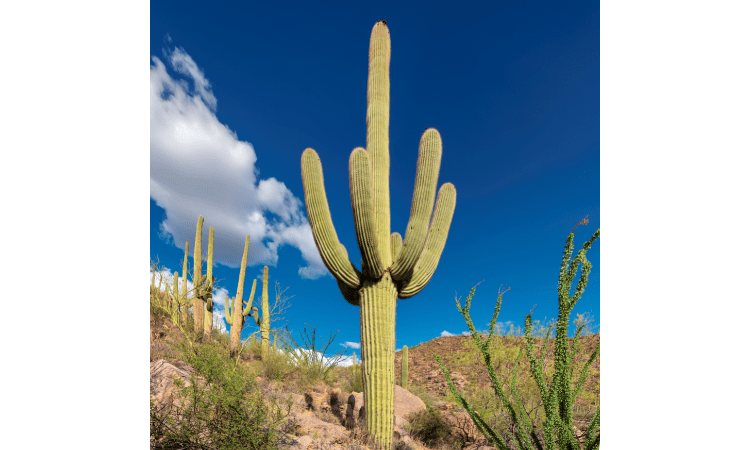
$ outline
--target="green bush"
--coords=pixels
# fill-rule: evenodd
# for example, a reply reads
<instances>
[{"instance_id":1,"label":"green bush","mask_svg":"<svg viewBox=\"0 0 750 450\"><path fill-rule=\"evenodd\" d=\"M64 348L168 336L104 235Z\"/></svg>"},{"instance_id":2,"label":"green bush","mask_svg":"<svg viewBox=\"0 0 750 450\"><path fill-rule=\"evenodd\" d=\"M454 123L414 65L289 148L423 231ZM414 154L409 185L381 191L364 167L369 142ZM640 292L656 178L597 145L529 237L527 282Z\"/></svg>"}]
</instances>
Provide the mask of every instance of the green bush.
<instances>
[{"instance_id":1,"label":"green bush","mask_svg":"<svg viewBox=\"0 0 750 450\"><path fill-rule=\"evenodd\" d=\"M448 444L450 433L450 427L442 418L438 410L429 406L424 410L419 411L410 415L408 419L411 437L421 440L425 445L432 447L443 444Z\"/></svg>"},{"instance_id":2,"label":"green bush","mask_svg":"<svg viewBox=\"0 0 750 450\"><path fill-rule=\"evenodd\" d=\"M151 410L151 433L153 449L231 449L274 450L279 448L285 439L284 434L293 429L294 424L288 419L291 408L291 400L282 404L271 398L266 399L254 381L254 377L243 368L226 357L226 349L216 343L208 342L189 349L183 348L184 358L207 383L197 382L193 376L189 386L185 386L180 380L176 380L175 401L170 409L159 411L152 401Z\"/></svg>"}]
</instances>

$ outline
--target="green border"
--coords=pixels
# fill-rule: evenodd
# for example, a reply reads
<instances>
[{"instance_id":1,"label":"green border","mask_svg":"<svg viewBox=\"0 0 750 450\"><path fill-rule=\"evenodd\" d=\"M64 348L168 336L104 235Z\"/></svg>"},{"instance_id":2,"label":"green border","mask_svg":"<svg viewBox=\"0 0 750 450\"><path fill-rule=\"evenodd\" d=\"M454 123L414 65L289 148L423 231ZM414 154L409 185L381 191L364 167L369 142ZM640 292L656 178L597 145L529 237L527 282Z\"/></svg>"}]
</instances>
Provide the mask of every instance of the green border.
<instances>
[{"instance_id":1,"label":"green border","mask_svg":"<svg viewBox=\"0 0 750 450\"><path fill-rule=\"evenodd\" d=\"M746 287L747 265L748 182L748 110L748 2L603 2L601 10L601 70L602 322L605 336L602 341L601 394L603 401L602 432L605 450L681 448L686 449L739 449L742 445L746 371L731 367L736 359L743 363L746 344L732 350L730 344L747 342L748 295Z\"/></svg>"},{"instance_id":2,"label":"green border","mask_svg":"<svg viewBox=\"0 0 750 450\"><path fill-rule=\"evenodd\" d=\"M148 448L146 353L148 349L144 275L148 256L149 141L148 96L149 2L138 0L112 4L93 1L14 3L2 7L3 77L3 163L4 234L3 258L12 275L4 280L6 305L3 317L3 448L86 448L129 449Z\"/></svg>"}]
</instances>

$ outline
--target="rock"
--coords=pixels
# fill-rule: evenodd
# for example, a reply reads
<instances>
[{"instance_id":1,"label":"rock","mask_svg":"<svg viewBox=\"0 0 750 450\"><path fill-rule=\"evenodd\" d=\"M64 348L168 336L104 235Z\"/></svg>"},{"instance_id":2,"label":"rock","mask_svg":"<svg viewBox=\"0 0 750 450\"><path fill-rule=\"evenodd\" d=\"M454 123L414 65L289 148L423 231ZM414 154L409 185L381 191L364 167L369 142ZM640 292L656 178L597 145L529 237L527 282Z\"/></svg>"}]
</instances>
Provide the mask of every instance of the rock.
<instances>
[{"instance_id":1,"label":"rock","mask_svg":"<svg viewBox=\"0 0 750 450\"><path fill-rule=\"evenodd\" d=\"M349 433L345 428L340 425L330 423L322 420L309 413L302 413L293 415L297 425L295 430L297 435L308 435L314 438L323 438L334 443L343 443L349 437Z\"/></svg>"},{"instance_id":2,"label":"rock","mask_svg":"<svg viewBox=\"0 0 750 450\"><path fill-rule=\"evenodd\" d=\"M332 388L321 382L319 382L307 391L304 395L304 401L306 405L306 409L317 412L324 412L329 411L339 420L342 425L344 424L347 405L343 393L340 388Z\"/></svg>"},{"instance_id":3,"label":"rock","mask_svg":"<svg viewBox=\"0 0 750 450\"><path fill-rule=\"evenodd\" d=\"M310 435L303 436L294 438L293 437L294 443L289 446L284 448L290 450L307 450L308 447L313 440L313 439Z\"/></svg>"},{"instance_id":4,"label":"rock","mask_svg":"<svg viewBox=\"0 0 750 450\"><path fill-rule=\"evenodd\" d=\"M159 359L150 363L150 394L159 410L165 410L174 401L175 379L178 379L184 382L185 386L190 386L190 378L194 373L193 369L187 364L183 362L179 362L172 364L163 359ZM199 386L206 384L204 380L198 376L197 380Z\"/></svg>"},{"instance_id":5,"label":"rock","mask_svg":"<svg viewBox=\"0 0 750 450\"><path fill-rule=\"evenodd\" d=\"M409 436L406 417L415 412L426 409L424 402L418 397L400 386L396 385L394 395L394 437L407 442L411 442L411 437ZM365 421L365 410L363 402L363 393L354 392L348 398L344 425L348 429L352 429Z\"/></svg>"},{"instance_id":6,"label":"rock","mask_svg":"<svg viewBox=\"0 0 750 450\"><path fill-rule=\"evenodd\" d=\"M424 402L418 397L400 386L396 385L395 387L394 408L394 412L395 416L405 418L415 412L426 409Z\"/></svg>"}]
</instances>

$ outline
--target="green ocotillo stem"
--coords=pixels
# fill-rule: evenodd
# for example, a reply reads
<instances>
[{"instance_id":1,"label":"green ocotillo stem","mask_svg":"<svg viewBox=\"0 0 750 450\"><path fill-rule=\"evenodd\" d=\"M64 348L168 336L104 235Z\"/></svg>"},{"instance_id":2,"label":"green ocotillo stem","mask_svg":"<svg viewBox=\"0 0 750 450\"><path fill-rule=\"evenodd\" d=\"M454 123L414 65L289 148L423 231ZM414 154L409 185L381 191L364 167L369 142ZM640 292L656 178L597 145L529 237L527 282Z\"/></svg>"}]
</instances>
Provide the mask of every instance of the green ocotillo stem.
<instances>
[{"instance_id":1,"label":"green ocotillo stem","mask_svg":"<svg viewBox=\"0 0 750 450\"><path fill-rule=\"evenodd\" d=\"M366 149L355 148L349 158L351 200L357 241L362 257L362 271L357 270L349 260L347 251L339 241L332 220L325 192L321 160L311 147L303 151L301 163L306 207L315 242L324 263L335 279L346 301L360 307L361 353L367 430L383 448L390 448L393 439L394 399L395 308L397 298L409 298L422 290L434 274L445 243L455 207L456 195L455 187L449 183L442 185L435 201L442 149L441 137L437 130L430 128L424 132L420 141L414 192L410 217L404 239L396 232L390 230L389 169L389 123L390 89L389 72L391 43L387 26L383 20L373 27L370 40L367 103L367 130Z\"/></svg>"},{"instance_id":2,"label":"green ocotillo stem","mask_svg":"<svg viewBox=\"0 0 750 450\"><path fill-rule=\"evenodd\" d=\"M207 264L206 283L209 283L205 289L204 299L205 303L204 326L204 332L210 335L213 328L213 302L212 298L213 282L212 270L213 256L213 246L214 228L209 226L209 236L207 260Z\"/></svg>"},{"instance_id":3,"label":"green ocotillo stem","mask_svg":"<svg viewBox=\"0 0 750 450\"><path fill-rule=\"evenodd\" d=\"M237 294L234 302L234 306L228 317L228 321L231 325L230 336L230 354L235 355L241 339L241 332L244 326L245 317L249 314L252 304L252 299L254 298L256 286L256 280L253 281L250 296L246 306L243 310L243 295L245 275L249 246L250 236L247 234L243 254L241 261L239 280L237 290Z\"/></svg>"},{"instance_id":4,"label":"green ocotillo stem","mask_svg":"<svg viewBox=\"0 0 750 450\"><path fill-rule=\"evenodd\" d=\"M189 307L187 295L187 279L189 248L189 241L186 241L185 248L185 254L183 263L182 282L182 297L180 297L181 301L182 319L183 325L187 325L188 319L188 311Z\"/></svg>"},{"instance_id":5,"label":"green ocotillo stem","mask_svg":"<svg viewBox=\"0 0 750 450\"><path fill-rule=\"evenodd\" d=\"M406 389L408 381L408 347L404 344L402 351L402 356L401 379L401 386Z\"/></svg>"},{"instance_id":6,"label":"green ocotillo stem","mask_svg":"<svg viewBox=\"0 0 750 450\"><path fill-rule=\"evenodd\" d=\"M202 262L201 249L202 245L201 241L203 224L204 220L203 216L199 216L196 229L194 256L194 271L193 280L194 284L200 283L201 277ZM194 323L195 329L199 334L203 334L204 306L202 298L198 295L198 290L199 286L195 284L196 291L193 298L193 305Z\"/></svg>"},{"instance_id":7,"label":"green ocotillo stem","mask_svg":"<svg viewBox=\"0 0 750 450\"><path fill-rule=\"evenodd\" d=\"M268 290L268 266L264 266L262 290L262 321L260 322L261 338L261 359L265 361L268 355L269 343L269 338L270 320L269 313Z\"/></svg>"}]
</instances>

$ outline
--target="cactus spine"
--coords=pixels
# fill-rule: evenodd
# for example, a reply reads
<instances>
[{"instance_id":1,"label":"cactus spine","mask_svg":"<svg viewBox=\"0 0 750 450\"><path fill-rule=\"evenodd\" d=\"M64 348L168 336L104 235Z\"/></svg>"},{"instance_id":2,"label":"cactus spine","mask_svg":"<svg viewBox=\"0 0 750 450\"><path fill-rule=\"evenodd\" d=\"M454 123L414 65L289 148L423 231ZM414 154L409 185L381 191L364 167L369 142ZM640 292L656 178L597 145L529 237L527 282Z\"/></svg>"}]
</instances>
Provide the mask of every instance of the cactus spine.
<instances>
[{"instance_id":1,"label":"cactus spine","mask_svg":"<svg viewBox=\"0 0 750 450\"><path fill-rule=\"evenodd\" d=\"M203 298L205 306L204 315L204 333L210 335L213 328L213 304L212 297L213 283L214 279L212 275L213 249L213 241L214 231L213 227L209 227L209 238L207 260L207 264L206 283L203 287Z\"/></svg>"},{"instance_id":2,"label":"cactus spine","mask_svg":"<svg viewBox=\"0 0 750 450\"><path fill-rule=\"evenodd\" d=\"M408 348L405 344L403 347L402 354L401 380L401 387L405 389L407 388L408 378Z\"/></svg>"},{"instance_id":3,"label":"cactus spine","mask_svg":"<svg viewBox=\"0 0 750 450\"><path fill-rule=\"evenodd\" d=\"M250 296L243 310L243 295L245 275L250 236L247 234L243 254L241 262L239 280L237 290L237 294L234 300L234 306L230 309L231 304L225 304L225 309L227 312L227 322L231 325L230 336L230 354L234 357L240 342L241 336L241 332L244 326L245 317L249 315L252 305L252 301L255 294L257 280L253 280Z\"/></svg>"},{"instance_id":4,"label":"cactus spine","mask_svg":"<svg viewBox=\"0 0 750 450\"><path fill-rule=\"evenodd\" d=\"M433 275L444 247L455 207L456 191L451 183L444 184L435 198L442 148L440 134L434 129L427 129L421 137L415 186L410 218L403 242L399 233L390 233L389 168L389 94L390 35L383 20L373 26L370 42L367 105L367 128L366 149L356 147L349 158L350 188L356 235L362 259L362 271L357 270L349 260L347 251L339 241L332 222L324 187L321 161L316 152L310 147L303 152L301 164L306 206L316 245L326 266L335 278L344 297L350 303L360 307L364 394L367 430L378 441L381 448L390 448L393 439L395 374L394 367L396 298L409 298L423 289Z\"/></svg>"},{"instance_id":5,"label":"cactus spine","mask_svg":"<svg viewBox=\"0 0 750 450\"><path fill-rule=\"evenodd\" d=\"M193 304L194 326L196 332L201 335L203 331L203 325L204 307L202 298L198 295L198 285L201 279L202 258L201 253L201 245L202 229L204 220L203 216L199 216L196 229L194 256L194 271L193 280L196 291L193 298Z\"/></svg>"}]
</instances>

